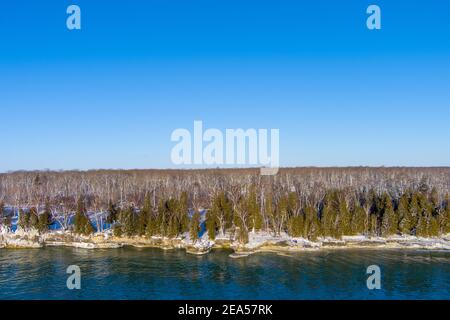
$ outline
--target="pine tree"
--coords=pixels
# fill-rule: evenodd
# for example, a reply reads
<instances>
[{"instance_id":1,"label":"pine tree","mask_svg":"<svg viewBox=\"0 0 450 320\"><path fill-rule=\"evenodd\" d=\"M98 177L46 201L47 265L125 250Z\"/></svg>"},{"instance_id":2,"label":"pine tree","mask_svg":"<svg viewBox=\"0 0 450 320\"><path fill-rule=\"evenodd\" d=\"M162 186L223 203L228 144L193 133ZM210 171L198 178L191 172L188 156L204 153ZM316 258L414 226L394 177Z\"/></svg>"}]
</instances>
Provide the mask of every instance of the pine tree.
<instances>
[{"instance_id":1,"label":"pine tree","mask_svg":"<svg viewBox=\"0 0 450 320\"><path fill-rule=\"evenodd\" d=\"M301 213L297 216L293 216L289 218L288 225L288 234L292 237L305 237L305 228L304 215L305 214Z\"/></svg>"},{"instance_id":2,"label":"pine tree","mask_svg":"<svg viewBox=\"0 0 450 320\"><path fill-rule=\"evenodd\" d=\"M158 235L164 236L165 238L167 229L166 227L167 221L166 216L167 218L167 207L166 205L167 201L165 202L161 200L158 206L158 211L156 219L156 226L157 230L155 234Z\"/></svg>"},{"instance_id":3,"label":"pine tree","mask_svg":"<svg viewBox=\"0 0 450 320\"><path fill-rule=\"evenodd\" d=\"M217 226L216 227L222 236L225 234L226 230L232 227L233 223L233 209L231 201L227 198L224 192L220 192L217 196L213 197L212 202L211 208L214 212L216 219Z\"/></svg>"},{"instance_id":4,"label":"pine tree","mask_svg":"<svg viewBox=\"0 0 450 320\"><path fill-rule=\"evenodd\" d=\"M447 206L447 207L444 213L444 217L443 222L440 223L441 229L442 234L446 234L450 233L450 206Z\"/></svg>"},{"instance_id":5,"label":"pine tree","mask_svg":"<svg viewBox=\"0 0 450 320\"><path fill-rule=\"evenodd\" d=\"M190 224L190 230L189 235L190 233L190 239L194 242L196 242L199 238L199 232L201 231L200 226L200 214L197 210L193 215Z\"/></svg>"},{"instance_id":6,"label":"pine tree","mask_svg":"<svg viewBox=\"0 0 450 320\"><path fill-rule=\"evenodd\" d=\"M438 217L439 216L431 216L429 223L429 230L428 232L430 237L435 237L439 236L440 232Z\"/></svg>"},{"instance_id":7,"label":"pine tree","mask_svg":"<svg viewBox=\"0 0 450 320\"><path fill-rule=\"evenodd\" d=\"M114 236L118 237L122 237L123 233L122 231L122 227L119 225L114 225L113 228L113 232Z\"/></svg>"},{"instance_id":8,"label":"pine tree","mask_svg":"<svg viewBox=\"0 0 450 320\"><path fill-rule=\"evenodd\" d=\"M158 227L156 218L153 212L149 215L149 218L147 222L146 231L146 236L149 238L158 234Z\"/></svg>"},{"instance_id":9,"label":"pine tree","mask_svg":"<svg viewBox=\"0 0 450 320\"><path fill-rule=\"evenodd\" d=\"M38 228L39 232L42 233L43 233L47 232L51 223L51 214L50 207L48 203L46 203L45 207L44 212L39 215Z\"/></svg>"},{"instance_id":10,"label":"pine tree","mask_svg":"<svg viewBox=\"0 0 450 320\"><path fill-rule=\"evenodd\" d=\"M441 212L438 217L438 221L440 234L445 235L449 233L450 233L450 201L448 193L445 198L445 200L443 210L441 210Z\"/></svg>"},{"instance_id":11,"label":"pine tree","mask_svg":"<svg viewBox=\"0 0 450 320\"><path fill-rule=\"evenodd\" d=\"M411 231L414 235L416 233L416 229L418 222L420 214L420 210L419 199L420 196L418 192L414 192L411 197L409 204L408 209L411 219L412 225Z\"/></svg>"},{"instance_id":12,"label":"pine tree","mask_svg":"<svg viewBox=\"0 0 450 320\"><path fill-rule=\"evenodd\" d=\"M387 193L384 193L382 197L381 211L382 219L381 233L384 237L393 235L397 234L398 228L398 219L393 206L391 198Z\"/></svg>"},{"instance_id":13,"label":"pine tree","mask_svg":"<svg viewBox=\"0 0 450 320\"><path fill-rule=\"evenodd\" d=\"M399 228L401 233L405 235L410 235L414 227L414 219L410 211L409 210L409 198L407 194L405 193L400 198L397 210L397 215L400 221L399 224Z\"/></svg>"},{"instance_id":14,"label":"pine tree","mask_svg":"<svg viewBox=\"0 0 450 320\"><path fill-rule=\"evenodd\" d=\"M343 196L340 200L339 207L339 221L338 230L339 228L338 234L341 235L350 235L351 233L351 215L349 210L348 209L347 204Z\"/></svg>"},{"instance_id":15,"label":"pine tree","mask_svg":"<svg viewBox=\"0 0 450 320\"><path fill-rule=\"evenodd\" d=\"M29 226L29 221L30 217L29 212L25 211L21 208L19 208L19 214L18 225L20 228L24 230L28 230Z\"/></svg>"},{"instance_id":16,"label":"pine tree","mask_svg":"<svg viewBox=\"0 0 450 320\"><path fill-rule=\"evenodd\" d=\"M206 227L208 234L210 240L215 240L216 236L218 222L217 219L217 208L213 206L211 209L206 212Z\"/></svg>"},{"instance_id":17,"label":"pine tree","mask_svg":"<svg viewBox=\"0 0 450 320\"><path fill-rule=\"evenodd\" d=\"M379 235L378 230L378 219L377 214L371 214L369 218L370 223L369 226L369 234L372 236L377 236Z\"/></svg>"},{"instance_id":18,"label":"pine tree","mask_svg":"<svg viewBox=\"0 0 450 320\"><path fill-rule=\"evenodd\" d=\"M336 228L338 224L338 210L339 208L337 199L337 195L335 191L333 191L326 194L321 215L321 228L323 236L332 237L336 237L338 233Z\"/></svg>"},{"instance_id":19,"label":"pine tree","mask_svg":"<svg viewBox=\"0 0 450 320\"><path fill-rule=\"evenodd\" d=\"M135 214L134 209L131 205L125 209L121 210L119 214L119 219L121 227L123 234L129 237L136 235L137 231L137 218Z\"/></svg>"},{"instance_id":20,"label":"pine tree","mask_svg":"<svg viewBox=\"0 0 450 320\"><path fill-rule=\"evenodd\" d=\"M176 237L180 232L181 234L181 221L180 216L179 201L175 199L169 199L166 203L166 211L167 215L166 226L166 235L171 238Z\"/></svg>"},{"instance_id":21,"label":"pine tree","mask_svg":"<svg viewBox=\"0 0 450 320\"><path fill-rule=\"evenodd\" d=\"M9 231L12 225L12 219L11 215L7 215L5 211L5 206L3 202L4 201L0 201L0 226L2 225L6 227Z\"/></svg>"},{"instance_id":22,"label":"pine tree","mask_svg":"<svg viewBox=\"0 0 450 320\"><path fill-rule=\"evenodd\" d=\"M430 237L430 229L432 217L432 213L433 209L431 204L427 198L422 192L418 196L418 221L416 229L416 235L422 237Z\"/></svg>"},{"instance_id":23,"label":"pine tree","mask_svg":"<svg viewBox=\"0 0 450 320\"><path fill-rule=\"evenodd\" d=\"M364 234L365 230L365 227L366 213L362 207L358 204L354 206L352 217L352 226L351 231L352 229L352 235L360 235Z\"/></svg>"},{"instance_id":24,"label":"pine tree","mask_svg":"<svg viewBox=\"0 0 450 320\"><path fill-rule=\"evenodd\" d=\"M184 233L189 231L189 219L188 215L189 211L188 196L187 192L182 192L178 203L178 216L180 227L179 226L179 231L180 233Z\"/></svg>"},{"instance_id":25,"label":"pine tree","mask_svg":"<svg viewBox=\"0 0 450 320\"><path fill-rule=\"evenodd\" d=\"M85 222L86 210L82 198L80 197L77 202L77 207L74 219L74 232L77 234L83 234L84 232L84 226Z\"/></svg>"},{"instance_id":26,"label":"pine tree","mask_svg":"<svg viewBox=\"0 0 450 320\"><path fill-rule=\"evenodd\" d=\"M0 225L5 224L4 221L5 217L4 208L5 210L5 206L3 202L4 201L0 201Z\"/></svg>"},{"instance_id":27,"label":"pine tree","mask_svg":"<svg viewBox=\"0 0 450 320\"><path fill-rule=\"evenodd\" d=\"M140 237L147 233L146 232L147 226L148 223L153 209L152 208L151 199L149 195L147 195L144 200L144 204L142 209L140 211L138 216L137 229L137 233Z\"/></svg>"},{"instance_id":28,"label":"pine tree","mask_svg":"<svg viewBox=\"0 0 450 320\"><path fill-rule=\"evenodd\" d=\"M77 234L89 235L93 233L95 231L90 220L87 215L87 210L84 203L83 199L80 197L77 202L77 207L74 220L74 232Z\"/></svg>"},{"instance_id":29,"label":"pine tree","mask_svg":"<svg viewBox=\"0 0 450 320\"><path fill-rule=\"evenodd\" d=\"M420 215L416 229L416 236L421 237L427 237L428 235L428 226L427 217L424 215Z\"/></svg>"},{"instance_id":30,"label":"pine tree","mask_svg":"<svg viewBox=\"0 0 450 320\"><path fill-rule=\"evenodd\" d=\"M304 236L308 238L310 240L315 241L320 235L321 237L320 222L317 213L314 207L310 206L306 207L304 211L305 215L304 232Z\"/></svg>"},{"instance_id":31,"label":"pine tree","mask_svg":"<svg viewBox=\"0 0 450 320\"><path fill-rule=\"evenodd\" d=\"M90 235L94 233L95 231L93 226L91 222L87 216L86 215L84 219L83 234L86 235Z\"/></svg>"},{"instance_id":32,"label":"pine tree","mask_svg":"<svg viewBox=\"0 0 450 320\"><path fill-rule=\"evenodd\" d=\"M260 211L260 207L257 200L256 192L254 187L252 187L249 193L248 201L247 205L250 217L250 227L253 231L257 231L261 230L263 222L262 216Z\"/></svg>"},{"instance_id":33,"label":"pine tree","mask_svg":"<svg viewBox=\"0 0 450 320\"><path fill-rule=\"evenodd\" d=\"M117 221L118 217L118 211L116 206L110 199L108 206L108 215L107 213L106 223L110 224L114 224Z\"/></svg>"},{"instance_id":34,"label":"pine tree","mask_svg":"<svg viewBox=\"0 0 450 320\"><path fill-rule=\"evenodd\" d=\"M29 228L32 229L38 230L39 229L39 225L38 221L39 221L37 209L34 207L33 206L30 210L29 215Z\"/></svg>"},{"instance_id":35,"label":"pine tree","mask_svg":"<svg viewBox=\"0 0 450 320\"><path fill-rule=\"evenodd\" d=\"M437 190L436 187L433 187L429 197L429 201L432 207L433 213L433 214L437 214L437 212L439 208L439 195Z\"/></svg>"}]
</instances>

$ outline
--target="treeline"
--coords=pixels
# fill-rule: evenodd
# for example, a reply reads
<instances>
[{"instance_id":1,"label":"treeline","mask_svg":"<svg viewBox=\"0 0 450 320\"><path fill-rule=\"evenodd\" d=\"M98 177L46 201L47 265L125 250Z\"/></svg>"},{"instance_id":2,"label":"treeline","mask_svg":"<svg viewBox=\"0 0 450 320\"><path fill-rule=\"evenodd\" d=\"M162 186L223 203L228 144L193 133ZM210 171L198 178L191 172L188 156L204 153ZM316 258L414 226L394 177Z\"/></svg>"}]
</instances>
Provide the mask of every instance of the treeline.
<instances>
[{"instance_id":1,"label":"treeline","mask_svg":"<svg viewBox=\"0 0 450 320\"><path fill-rule=\"evenodd\" d=\"M0 203L6 203L9 211L0 208L0 225L11 227L11 208L20 214L18 224L24 230L35 229L45 233L51 223L58 223L63 230L72 230L76 233L89 235L95 231L93 222L102 229L104 221L90 221L93 217L89 213L105 213L115 235L149 237L153 236L174 237L189 233L193 239L197 239L201 224L205 220L207 232L211 239L231 234L244 243L248 241L249 233L255 231L263 231L278 235L286 233L293 237L304 237L312 240L322 237L340 238L344 235L388 236L398 234L424 236L438 236L449 232L449 210L450 168L294 168L281 170L277 176L261 177L257 169L163 171L153 170L73 172L21 172L0 174Z\"/></svg>"},{"instance_id":2,"label":"treeline","mask_svg":"<svg viewBox=\"0 0 450 320\"><path fill-rule=\"evenodd\" d=\"M147 237L158 236L172 238L188 233L193 240L197 240L201 222L201 211L205 211L205 223L209 238L213 240L218 236L232 235L242 243L248 242L249 232L265 231L277 236L286 233L290 236L316 240L320 237L329 237L338 239L343 236L358 235L374 236L413 235L423 237L434 237L450 233L450 206L448 194L441 203L435 189L428 191L409 190L398 198L392 198L386 191L379 196L372 190L362 194L349 193L343 190L328 190L321 202L301 204L297 193L291 192L275 197L272 193L262 196L255 187L251 187L247 194L234 198L225 192L220 192L212 197L210 208L203 210L194 210L190 204L187 192L183 192L179 197L160 200L157 206L153 206L151 196L147 195L142 207L127 206L122 207L110 202L107 214L107 223L111 224L115 236L136 236ZM48 208L39 216L33 208L26 212L21 210L19 216L19 224L23 229L33 227L43 232L51 221ZM94 233L94 229L89 219L83 198L79 198L71 229L74 233L88 235Z\"/></svg>"},{"instance_id":3,"label":"treeline","mask_svg":"<svg viewBox=\"0 0 450 320\"><path fill-rule=\"evenodd\" d=\"M229 230L236 232L237 238L242 242L247 242L249 232L264 231L279 235L284 231L292 237L300 237L315 240L319 237L330 237L338 239L345 235L361 235L374 236L413 235L423 237L433 237L450 233L450 208L448 194L443 202L438 201L437 193L434 188L430 193L417 191L408 191L399 198L395 200L386 192L379 196L372 190L359 197L337 190L328 191L321 202L307 204L302 206L296 193L292 192L277 198L270 194L263 198L258 198L257 194L253 188L247 196L240 198L236 205L223 192L212 199L212 208L208 210L206 223L209 236L212 240L219 234L223 234Z\"/></svg>"},{"instance_id":4,"label":"treeline","mask_svg":"<svg viewBox=\"0 0 450 320\"><path fill-rule=\"evenodd\" d=\"M210 199L219 192L247 193L248 186L254 186L266 194L272 192L276 198L278 193L296 192L302 203L308 199L314 203L322 200L326 192L335 189L342 190L350 188L360 193L372 189L378 194L388 192L392 197L397 198L409 189L418 190L424 184L436 189L441 201L450 188L450 168L387 168L351 167L349 168L281 168L276 176L261 176L258 169L222 169L200 170L109 170L87 171L48 171L0 173L0 201L15 207L36 207L41 211L47 202L56 212L75 212L79 198L83 197L88 210L98 212L107 210L111 201L121 206L130 205L141 208L148 192L153 198L152 205L157 206L160 200L178 196L186 191L193 206L207 208L210 204Z\"/></svg>"}]
</instances>

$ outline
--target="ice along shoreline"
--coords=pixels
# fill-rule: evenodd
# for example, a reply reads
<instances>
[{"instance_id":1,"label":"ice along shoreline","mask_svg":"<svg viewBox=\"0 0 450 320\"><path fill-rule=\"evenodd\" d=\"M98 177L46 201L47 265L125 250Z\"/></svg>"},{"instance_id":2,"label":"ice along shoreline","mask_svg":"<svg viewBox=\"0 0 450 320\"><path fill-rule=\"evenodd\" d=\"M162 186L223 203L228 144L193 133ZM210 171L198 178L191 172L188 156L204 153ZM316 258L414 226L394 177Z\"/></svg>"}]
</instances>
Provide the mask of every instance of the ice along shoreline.
<instances>
[{"instance_id":1,"label":"ice along shoreline","mask_svg":"<svg viewBox=\"0 0 450 320\"><path fill-rule=\"evenodd\" d=\"M209 253L213 249L230 249L234 251L231 258L237 258L260 252L277 252L284 253L291 252L314 251L325 249L373 248L380 249L411 249L434 250L450 250L450 234L437 238L424 238L412 236L393 236L385 238L379 237L353 236L343 236L342 239L319 238L316 242L301 238L293 238L285 234L278 236L273 236L267 233L249 233L249 243L242 244L234 240L230 235L219 237L211 242L206 236L194 242L190 240L188 235L181 237L173 238L153 237L149 238L136 236L132 237L117 237L107 233L99 233L89 236L80 236L68 231L59 231L40 234L34 231L28 232L19 231L15 233L0 233L0 248L5 249L40 248L54 246L71 247L89 249L112 249L126 246L159 248L164 250L183 249L190 254L201 255Z\"/></svg>"}]
</instances>

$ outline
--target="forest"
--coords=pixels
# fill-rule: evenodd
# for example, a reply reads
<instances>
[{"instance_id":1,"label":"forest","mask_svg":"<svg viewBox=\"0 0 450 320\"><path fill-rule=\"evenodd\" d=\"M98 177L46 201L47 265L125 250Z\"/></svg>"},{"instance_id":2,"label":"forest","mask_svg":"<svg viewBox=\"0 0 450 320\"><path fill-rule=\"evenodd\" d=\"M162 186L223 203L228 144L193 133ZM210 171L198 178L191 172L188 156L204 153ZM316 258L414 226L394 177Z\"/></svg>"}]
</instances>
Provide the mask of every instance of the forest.
<instances>
[{"instance_id":1,"label":"forest","mask_svg":"<svg viewBox=\"0 0 450 320\"><path fill-rule=\"evenodd\" d=\"M25 230L35 229L42 233L47 232L50 224L56 220L66 230L70 230L77 234L90 235L96 231L92 223L91 213L104 212L115 236L167 237L172 238L188 233L191 239L197 240L200 229L200 225L204 219L209 239L232 234L240 243L246 243L250 232L262 231L277 235L285 233L292 237L302 237L313 241L321 237L340 238L345 235L360 235L385 237L395 235L412 235L422 237L436 237L450 233L450 168L384 168L354 167L350 168L282 168L276 176L261 176L258 169L159 170L126 170L13 172L0 174L0 224L9 228L13 217L3 208L15 208L18 213L18 226Z\"/></svg>"}]
</instances>

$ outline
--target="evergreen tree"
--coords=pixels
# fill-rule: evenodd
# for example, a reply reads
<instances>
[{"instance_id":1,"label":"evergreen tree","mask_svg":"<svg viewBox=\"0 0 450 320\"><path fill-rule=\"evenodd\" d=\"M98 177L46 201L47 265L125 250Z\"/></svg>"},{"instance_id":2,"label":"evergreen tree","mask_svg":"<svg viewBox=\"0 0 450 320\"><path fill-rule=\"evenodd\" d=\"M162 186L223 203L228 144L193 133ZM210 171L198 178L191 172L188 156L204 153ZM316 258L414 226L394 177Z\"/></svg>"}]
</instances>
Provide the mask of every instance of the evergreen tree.
<instances>
[{"instance_id":1,"label":"evergreen tree","mask_svg":"<svg viewBox=\"0 0 450 320\"><path fill-rule=\"evenodd\" d=\"M116 206L110 199L108 206L108 212L107 216L106 223L110 224L114 224L117 221L118 217L118 211Z\"/></svg>"},{"instance_id":2,"label":"evergreen tree","mask_svg":"<svg viewBox=\"0 0 450 320\"><path fill-rule=\"evenodd\" d=\"M438 217L438 221L440 234L445 235L449 233L450 233L450 201L448 193L445 198L444 207Z\"/></svg>"},{"instance_id":3,"label":"evergreen tree","mask_svg":"<svg viewBox=\"0 0 450 320\"><path fill-rule=\"evenodd\" d=\"M29 221L30 217L29 212L25 211L21 208L19 208L19 214L18 225L20 228L24 230L28 230L29 226Z\"/></svg>"},{"instance_id":4,"label":"evergreen tree","mask_svg":"<svg viewBox=\"0 0 450 320\"><path fill-rule=\"evenodd\" d=\"M4 206L5 208L3 201L0 201L0 225L4 224L4 220L5 216L4 211Z\"/></svg>"},{"instance_id":5,"label":"evergreen tree","mask_svg":"<svg viewBox=\"0 0 450 320\"><path fill-rule=\"evenodd\" d=\"M351 230L351 214L349 210L348 209L347 204L343 196L340 200L339 207L339 214L338 235L340 236L345 235L349 235L352 233Z\"/></svg>"},{"instance_id":6,"label":"evergreen tree","mask_svg":"<svg viewBox=\"0 0 450 320\"><path fill-rule=\"evenodd\" d=\"M420 212L419 197L420 197L418 192L414 192L411 197L408 208L409 214L411 221L412 225L411 232L416 235L416 229L420 214Z\"/></svg>"},{"instance_id":7,"label":"evergreen tree","mask_svg":"<svg viewBox=\"0 0 450 320\"><path fill-rule=\"evenodd\" d=\"M149 238L158 234L158 231L157 218L154 213L152 208L152 210L149 215L146 228L146 236Z\"/></svg>"},{"instance_id":8,"label":"evergreen tree","mask_svg":"<svg viewBox=\"0 0 450 320\"><path fill-rule=\"evenodd\" d=\"M249 192L248 201L247 207L249 212L250 218L249 223L250 221L250 226L249 226L252 230L253 231L257 231L261 230L263 222L262 216L260 211L260 207L258 203L257 198L256 192L254 186L253 186Z\"/></svg>"},{"instance_id":9,"label":"evergreen tree","mask_svg":"<svg viewBox=\"0 0 450 320\"><path fill-rule=\"evenodd\" d=\"M153 210L152 208L151 199L149 195L147 195L144 200L144 204L142 209L140 210L138 218L137 227L137 234L140 236L144 236L142 235L146 234L147 227L151 214Z\"/></svg>"},{"instance_id":10,"label":"evergreen tree","mask_svg":"<svg viewBox=\"0 0 450 320\"><path fill-rule=\"evenodd\" d=\"M432 207L433 213L434 215L438 214L439 204L439 195L437 190L436 187L433 187L431 192L430 194L429 201Z\"/></svg>"},{"instance_id":11,"label":"evergreen tree","mask_svg":"<svg viewBox=\"0 0 450 320\"><path fill-rule=\"evenodd\" d=\"M162 200L161 200L158 206L158 210L156 220L156 227L157 231L155 233L156 235L160 235L164 237L166 236L166 224L167 208L166 204L167 203Z\"/></svg>"},{"instance_id":12,"label":"evergreen tree","mask_svg":"<svg viewBox=\"0 0 450 320\"><path fill-rule=\"evenodd\" d=\"M118 224L113 226L113 232L114 236L118 237L122 237L123 233L122 231L122 227Z\"/></svg>"},{"instance_id":13,"label":"evergreen tree","mask_svg":"<svg viewBox=\"0 0 450 320\"><path fill-rule=\"evenodd\" d=\"M44 212L39 215L38 225L38 229L40 233L44 233L47 232L51 223L51 214L50 207L48 203L46 203L45 207Z\"/></svg>"},{"instance_id":14,"label":"evergreen tree","mask_svg":"<svg viewBox=\"0 0 450 320\"><path fill-rule=\"evenodd\" d=\"M126 236L129 237L136 235L137 231L137 218L135 214L134 209L132 206L130 206L126 208L121 210L119 214L119 219L122 233Z\"/></svg>"},{"instance_id":15,"label":"evergreen tree","mask_svg":"<svg viewBox=\"0 0 450 320\"><path fill-rule=\"evenodd\" d=\"M407 194L405 193L400 198L397 210L397 215L400 221L399 224L399 228L401 233L405 235L410 235L413 229L415 224L414 222L414 218L411 213L409 209L409 198Z\"/></svg>"},{"instance_id":16,"label":"evergreen tree","mask_svg":"<svg viewBox=\"0 0 450 320\"><path fill-rule=\"evenodd\" d=\"M288 196L288 223L287 221L288 234L297 237L306 237L305 233L305 223L304 210L300 208L300 201L298 196L296 192L290 192Z\"/></svg>"},{"instance_id":17,"label":"evergreen tree","mask_svg":"<svg viewBox=\"0 0 450 320\"><path fill-rule=\"evenodd\" d=\"M74 220L74 231L76 234L89 235L93 233L94 233L94 229L90 220L87 215L87 210L84 203L83 199L80 197L77 202L77 207Z\"/></svg>"},{"instance_id":18,"label":"evergreen tree","mask_svg":"<svg viewBox=\"0 0 450 320\"><path fill-rule=\"evenodd\" d=\"M397 234L398 230L398 218L395 212L394 207L392 203L391 197L385 192L382 197L381 211L382 217L381 235L385 237Z\"/></svg>"},{"instance_id":19,"label":"evergreen tree","mask_svg":"<svg viewBox=\"0 0 450 320\"><path fill-rule=\"evenodd\" d=\"M338 227L338 213L339 207L337 199L337 195L335 191L331 191L326 194L322 211L321 216L321 228L323 236L332 237L338 237L337 225Z\"/></svg>"},{"instance_id":20,"label":"evergreen tree","mask_svg":"<svg viewBox=\"0 0 450 320\"><path fill-rule=\"evenodd\" d=\"M3 224L9 231L12 226L12 220L11 216L6 216L5 214L3 220Z\"/></svg>"},{"instance_id":21,"label":"evergreen tree","mask_svg":"<svg viewBox=\"0 0 450 320\"><path fill-rule=\"evenodd\" d=\"M369 221L369 234L372 236L377 236L379 235L378 230L378 219L377 214L370 214Z\"/></svg>"},{"instance_id":22,"label":"evergreen tree","mask_svg":"<svg viewBox=\"0 0 450 320\"><path fill-rule=\"evenodd\" d=\"M424 215L420 215L417 225L416 230L416 236L421 237L427 237L428 235L428 226L427 217Z\"/></svg>"},{"instance_id":23,"label":"evergreen tree","mask_svg":"<svg viewBox=\"0 0 450 320\"><path fill-rule=\"evenodd\" d=\"M1 225L5 226L9 231L12 225L12 219L11 215L7 215L5 211L5 206L3 202L4 201L0 201L0 225Z\"/></svg>"},{"instance_id":24,"label":"evergreen tree","mask_svg":"<svg viewBox=\"0 0 450 320\"><path fill-rule=\"evenodd\" d=\"M37 209L34 207L33 206L30 210L29 215L29 228L32 229L38 230L39 228L39 221Z\"/></svg>"},{"instance_id":25,"label":"evergreen tree","mask_svg":"<svg viewBox=\"0 0 450 320\"><path fill-rule=\"evenodd\" d=\"M77 202L77 206L75 215L74 219L74 223L73 228L74 226L74 232L77 234L83 234L84 232L85 219L86 215L87 212L83 201L81 197L80 197Z\"/></svg>"},{"instance_id":26,"label":"evergreen tree","mask_svg":"<svg viewBox=\"0 0 450 320\"><path fill-rule=\"evenodd\" d=\"M279 200L274 212L273 211L272 220L272 231L273 229L276 235L280 235L282 231L286 229L286 225L285 225L288 218L289 208L289 206L288 197L284 196ZM243 238L245 238L245 233ZM244 228L245 230L245 226L244 224Z\"/></svg>"},{"instance_id":27,"label":"evergreen tree","mask_svg":"<svg viewBox=\"0 0 450 320\"><path fill-rule=\"evenodd\" d=\"M434 237L435 237L439 236L440 232L438 217L439 216L432 216L430 217L429 226L429 231L428 229L429 236Z\"/></svg>"},{"instance_id":28,"label":"evergreen tree","mask_svg":"<svg viewBox=\"0 0 450 320\"><path fill-rule=\"evenodd\" d=\"M196 242L199 238L199 232L201 231L200 226L200 213L197 211L193 214L190 225L190 230L189 235L190 233L190 239L194 242Z\"/></svg>"},{"instance_id":29,"label":"evergreen tree","mask_svg":"<svg viewBox=\"0 0 450 320\"><path fill-rule=\"evenodd\" d=\"M305 216L304 231L305 238L306 237L310 240L315 241L320 235L321 237L320 222L317 213L314 207L309 206L304 209Z\"/></svg>"},{"instance_id":30,"label":"evergreen tree","mask_svg":"<svg viewBox=\"0 0 450 320\"><path fill-rule=\"evenodd\" d=\"M217 219L217 208L213 205L212 208L206 212L206 227L208 234L209 239L211 240L215 240L216 236L218 222Z\"/></svg>"},{"instance_id":31,"label":"evergreen tree","mask_svg":"<svg viewBox=\"0 0 450 320\"><path fill-rule=\"evenodd\" d=\"M293 216L289 218L288 225L288 234L292 237L305 237L305 228L304 215L305 214L301 213L297 216Z\"/></svg>"},{"instance_id":32,"label":"evergreen tree","mask_svg":"<svg viewBox=\"0 0 450 320\"><path fill-rule=\"evenodd\" d=\"M166 211L167 215L166 226L166 234L167 236L172 238L177 236L181 231L181 223L179 207L179 202L175 199L169 199L166 203Z\"/></svg>"},{"instance_id":33,"label":"evergreen tree","mask_svg":"<svg viewBox=\"0 0 450 320\"><path fill-rule=\"evenodd\" d=\"M178 214L179 228L178 228L180 233L184 233L189 231L189 219L188 215L189 211L188 196L187 192L182 192L179 199L178 204Z\"/></svg>"},{"instance_id":34,"label":"evergreen tree","mask_svg":"<svg viewBox=\"0 0 450 320\"><path fill-rule=\"evenodd\" d=\"M352 225L351 229L352 235L360 235L364 234L365 230L366 213L362 207L358 204L354 206L352 217Z\"/></svg>"},{"instance_id":35,"label":"evergreen tree","mask_svg":"<svg viewBox=\"0 0 450 320\"><path fill-rule=\"evenodd\" d=\"M222 229L221 232L226 230L232 227L233 215L233 206L231 201L226 195L224 192L222 192L219 199L220 201L220 211L218 212L219 224L219 228Z\"/></svg>"},{"instance_id":36,"label":"evergreen tree","mask_svg":"<svg viewBox=\"0 0 450 320\"><path fill-rule=\"evenodd\" d=\"M416 235L422 237L430 237L430 231L432 217L432 213L433 209L431 204L427 198L422 192L418 196L418 220L416 230Z\"/></svg>"},{"instance_id":37,"label":"evergreen tree","mask_svg":"<svg viewBox=\"0 0 450 320\"><path fill-rule=\"evenodd\" d=\"M84 223L83 232L84 235L90 235L94 233L95 231L95 230L91 222L87 216L87 214L84 219Z\"/></svg>"}]
</instances>

